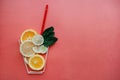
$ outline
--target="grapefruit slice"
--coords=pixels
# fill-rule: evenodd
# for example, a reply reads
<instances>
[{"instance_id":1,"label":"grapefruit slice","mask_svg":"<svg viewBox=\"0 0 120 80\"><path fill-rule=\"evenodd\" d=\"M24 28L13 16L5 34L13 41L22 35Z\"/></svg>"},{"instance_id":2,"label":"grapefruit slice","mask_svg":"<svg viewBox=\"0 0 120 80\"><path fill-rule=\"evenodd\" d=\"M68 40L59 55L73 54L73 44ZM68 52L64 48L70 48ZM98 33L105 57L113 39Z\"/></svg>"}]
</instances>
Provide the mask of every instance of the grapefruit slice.
<instances>
[{"instance_id":1,"label":"grapefruit slice","mask_svg":"<svg viewBox=\"0 0 120 80\"><path fill-rule=\"evenodd\" d=\"M32 42L33 41L27 40L23 42L20 46L20 51L22 55L26 57L30 57L34 55L35 53L32 48L35 46Z\"/></svg>"}]
</instances>

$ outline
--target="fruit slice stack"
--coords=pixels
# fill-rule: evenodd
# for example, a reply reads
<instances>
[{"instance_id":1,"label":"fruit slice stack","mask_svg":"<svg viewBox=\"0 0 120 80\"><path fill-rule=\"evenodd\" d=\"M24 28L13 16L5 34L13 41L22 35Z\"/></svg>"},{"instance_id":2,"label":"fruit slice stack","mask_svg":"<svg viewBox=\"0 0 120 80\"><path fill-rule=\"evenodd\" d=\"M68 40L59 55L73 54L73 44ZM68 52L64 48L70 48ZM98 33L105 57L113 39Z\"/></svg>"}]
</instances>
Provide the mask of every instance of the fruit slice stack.
<instances>
[{"instance_id":1,"label":"fruit slice stack","mask_svg":"<svg viewBox=\"0 0 120 80\"><path fill-rule=\"evenodd\" d=\"M52 27L50 27L46 29L41 35L36 32L36 31L32 29L28 29L23 32L20 39L21 42L20 47L20 52L24 58L26 64L29 64L27 65L31 68L30 69L38 71L38 70L42 70L43 69L45 65L45 61L44 54L46 54L48 50L48 47L51 46L58 40L55 36L54 28Z\"/></svg>"}]
</instances>

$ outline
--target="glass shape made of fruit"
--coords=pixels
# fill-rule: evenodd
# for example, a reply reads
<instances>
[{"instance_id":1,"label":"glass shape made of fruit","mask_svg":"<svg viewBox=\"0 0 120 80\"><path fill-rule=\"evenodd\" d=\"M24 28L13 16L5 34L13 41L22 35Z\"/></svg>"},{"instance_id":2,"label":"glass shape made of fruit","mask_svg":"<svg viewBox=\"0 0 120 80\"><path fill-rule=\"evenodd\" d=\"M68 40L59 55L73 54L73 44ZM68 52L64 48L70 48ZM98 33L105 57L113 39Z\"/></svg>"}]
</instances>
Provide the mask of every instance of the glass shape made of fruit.
<instances>
[{"instance_id":1,"label":"glass shape made of fruit","mask_svg":"<svg viewBox=\"0 0 120 80\"><path fill-rule=\"evenodd\" d=\"M36 31L33 29L28 29L24 31L23 32L20 38L20 52L23 57L24 61L28 74L40 74L44 72L45 68L46 61L49 48L51 46L59 39L55 37L54 27L50 27L46 29L45 29L42 34L38 34L37 31Z\"/></svg>"}]
</instances>

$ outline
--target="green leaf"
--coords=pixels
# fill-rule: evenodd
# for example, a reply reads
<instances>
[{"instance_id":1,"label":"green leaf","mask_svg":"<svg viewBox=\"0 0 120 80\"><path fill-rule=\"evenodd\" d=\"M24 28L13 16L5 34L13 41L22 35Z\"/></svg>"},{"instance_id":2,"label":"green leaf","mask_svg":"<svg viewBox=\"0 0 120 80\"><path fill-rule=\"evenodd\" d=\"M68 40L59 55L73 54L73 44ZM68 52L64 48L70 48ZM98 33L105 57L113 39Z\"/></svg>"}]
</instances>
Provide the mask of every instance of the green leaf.
<instances>
[{"instance_id":1,"label":"green leaf","mask_svg":"<svg viewBox=\"0 0 120 80\"><path fill-rule=\"evenodd\" d=\"M50 46L51 46L58 40L55 36L54 38L55 32L54 31L54 27L50 26L52 27L47 28L42 34L43 38L44 36L44 41L43 45L47 47Z\"/></svg>"},{"instance_id":2,"label":"green leaf","mask_svg":"<svg viewBox=\"0 0 120 80\"><path fill-rule=\"evenodd\" d=\"M49 34L44 36L44 38L45 40L50 37L54 37L55 33L56 32L50 32Z\"/></svg>"},{"instance_id":3,"label":"green leaf","mask_svg":"<svg viewBox=\"0 0 120 80\"><path fill-rule=\"evenodd\" d=\"M46 36L50 37L54 37L55 33L56 32L51 32Z\"/></svg>"},{"instance_id":4,"label":"green leaf","mask_svg":"<svg viewBox=\"0 0 120 80\"><path fill-rule=\"evenodd\" d=\"M44 42L43 45L47 47L50 46L51 46L59 39L55 37L51 37L47 38Z\"/></svg>"},{"instance_id":5,"label":"green leaf","mask_svg":"<svg viewBox=\"0 0 120 80\"><path fill-rule=\"evenodd\" d=\"M51 33L49 32L53 32L54 30L54 28L52 26L48 28L42 33L43 38L44 37L45 37Z\"/></svg>"}]
</instances>

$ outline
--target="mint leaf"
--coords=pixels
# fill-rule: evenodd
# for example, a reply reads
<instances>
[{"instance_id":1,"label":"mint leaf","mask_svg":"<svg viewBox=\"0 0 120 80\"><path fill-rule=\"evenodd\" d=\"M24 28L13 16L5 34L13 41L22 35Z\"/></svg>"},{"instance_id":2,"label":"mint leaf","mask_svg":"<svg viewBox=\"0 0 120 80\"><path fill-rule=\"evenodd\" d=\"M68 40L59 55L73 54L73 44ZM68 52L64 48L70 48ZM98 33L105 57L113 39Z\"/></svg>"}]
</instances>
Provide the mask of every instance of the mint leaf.
<instances>
[{"instance_id":1,"label":"mint leaf","mask_svg":"<svg viewBox=\"0 0 120 80\"><path fill-rule=\"evenodd\" d=\"M44 41L43 45L47 47L50 46L51 46L59 39L55 37L50 37L45 40Z\"/></svg>"},{"instance_id":2,"label":"mint leaf","mask_svg":"<svg viewBox=\"0 0 120 80\"><path fill-rule=\"evenodd\" d=\"M55 33L56 32L48 32L50 33L46 35L44 36L43 36L45 40L50 37L54 37Z\"/></svg>"},{"instance_id":3,"label":"mint leaf","mask_svg":"<svg viewBox=\"0 0 120 80\"><path fill-rule=\"evenodd\" d=\"M54 27L50 27L46 29L42 34L42 35L44 39L44 41L43 45L47 47L50 46L51 46L59 39L53 36L55 36Z\"/></svg>"},{"instance_id":4,"label":"mint leaf","mask_svg":"<svg viewBox=\"0 0 120 80\"><path fill-rule=\"evenodd\" d=\"M49 35L51 31L52 33L54 30L54 28L52 26L48 28L42 33L43 38L44 37L45 37Z\"/></svg>"}]
</instances>

